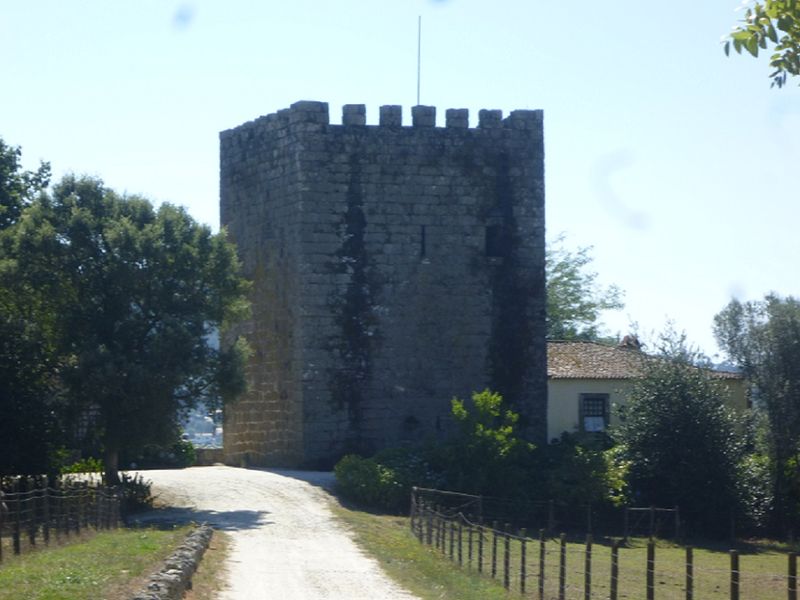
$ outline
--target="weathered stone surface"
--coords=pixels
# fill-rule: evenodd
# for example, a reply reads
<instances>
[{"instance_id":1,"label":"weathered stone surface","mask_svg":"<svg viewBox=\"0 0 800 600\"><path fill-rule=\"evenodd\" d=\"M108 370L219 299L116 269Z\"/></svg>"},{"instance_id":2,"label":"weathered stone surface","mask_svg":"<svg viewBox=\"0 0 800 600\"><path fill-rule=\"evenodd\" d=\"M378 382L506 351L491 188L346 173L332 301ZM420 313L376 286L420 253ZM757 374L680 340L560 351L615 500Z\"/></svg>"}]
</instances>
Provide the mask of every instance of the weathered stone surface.
<instances>
[{"instance_id":1,"label":"weathered stone surface","mask_svg":"<svg viewBox=\"0 0 800 600\"><path fill-rule=\"evenodd\" d=\"M541 111L515 111L504 120L500 111L481 111L479 128L469 128L466 109L446 112L447 128L435 127L435 107L412 107L414 126L402 127L400 106L382 106L379 126L367 126L363 105L346 105L342 125L329 125L327 103L301 102L221 134L221 221L237 245L247 275L254 281L252 318L225 335L246 335L254 350L248 369L250 392L225 410L224 460L232 465L328 466L343 453L444 436L450 427L450 398L488 387L501 391L523 414L530 438L544 441L546 425L543 124Z\"/></svg>"},{"instance_id":2,"label":"weathered stone surface","mask_svg":"<svg viewBox=\"0 0 800 600\"><path fill-rule=\"evenodd\" d=\"M150 577L145 589L133 596L131 600L180 600L187 589L191 589L191 579L202 557L210 542L213 532L211 527L203 525L191 532L182 545L177 548L165 561L161 569Z\"/></svg>"}]
</instances>

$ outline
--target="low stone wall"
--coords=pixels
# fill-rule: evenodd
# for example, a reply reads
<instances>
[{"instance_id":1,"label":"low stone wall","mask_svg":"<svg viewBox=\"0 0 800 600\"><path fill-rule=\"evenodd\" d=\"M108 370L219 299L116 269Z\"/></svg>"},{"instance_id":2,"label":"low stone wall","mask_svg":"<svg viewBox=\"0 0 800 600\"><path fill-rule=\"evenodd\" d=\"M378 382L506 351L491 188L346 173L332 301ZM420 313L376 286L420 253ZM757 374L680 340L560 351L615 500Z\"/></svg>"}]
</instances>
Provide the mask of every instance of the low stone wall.
<instances>
[{"instance_id":1,"label":"low stone wall","mask_svg":"<svg viewBox=\"0 0 800 600\"><path fill-rule=\"evenodd\" d=\"M210 466L215 464L224 462L224 454L222 448L195 448L196 458L195 464L199 466Z\"/></svg>"},{"instance_id":2,"label":"low stone wall","mask_svg":"<svg viewBox=\"0 0 800 600\"><path fill-rule=\"evenodd\" d=\"M191 579L202 557L210 542L214 530L209 525L202 525L190 533L182 544L166 560L160 570L151 576L145 588L133 596L131 600L180 600L187 589L191 589Z\"/></svg>"}]
</instances>

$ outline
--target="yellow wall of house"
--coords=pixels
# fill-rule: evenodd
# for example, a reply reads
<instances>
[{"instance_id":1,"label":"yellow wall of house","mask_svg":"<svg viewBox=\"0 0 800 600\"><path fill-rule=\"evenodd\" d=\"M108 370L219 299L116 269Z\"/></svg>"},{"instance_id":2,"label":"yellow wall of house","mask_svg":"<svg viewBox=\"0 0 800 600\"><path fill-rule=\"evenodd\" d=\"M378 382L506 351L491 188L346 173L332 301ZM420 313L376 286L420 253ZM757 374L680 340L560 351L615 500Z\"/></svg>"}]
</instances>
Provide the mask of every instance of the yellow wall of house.
<instances>
[{"instance_id":1,"label":"yellow wall of house","mask_svg":"<svg viewBox=\"0 0 800 600\"><path fill-rule=\"evenodd\" d=\"M548 383L548 440L551 441L565 432L573 433L579 431L579 401L581 394L609 394L610 422L612 426L618 422L618 414L614 407L624 405L632 382L625 380L579 379L551 379ZM723 381L730 393L729 402L732 407L744 411L747 407L747 400L746 385L743 380Z\"/></svg>"}]
</instances>

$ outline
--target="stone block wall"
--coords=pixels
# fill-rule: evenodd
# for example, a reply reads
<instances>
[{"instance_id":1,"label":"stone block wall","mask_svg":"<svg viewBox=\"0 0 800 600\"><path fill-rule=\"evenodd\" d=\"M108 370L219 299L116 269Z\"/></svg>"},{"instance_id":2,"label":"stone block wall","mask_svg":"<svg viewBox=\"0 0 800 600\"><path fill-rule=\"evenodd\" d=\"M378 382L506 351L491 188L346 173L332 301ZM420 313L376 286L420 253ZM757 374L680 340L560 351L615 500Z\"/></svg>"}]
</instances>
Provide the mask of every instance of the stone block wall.
<instances>
[{"instance_id":1,"label":"stone block wall","mask_svg":"<svg viewBox=\"0 0 800 600\"><path fill-rule=\"evenodd\" d=\"M226 461L233 464L329 466L345 451L369 452L384 446L446 436L450 427L450 400L487 387L500 391L523 415L528 435L538 441L546 436L546 401L543 132L541 111L514 111L504 120L500 111L480 110L478 127L470 129L467 110L448 109L445 127L436 127L435 107L412 107L412 126L403 126L401 106L382 106L378 126L367 126L364 105L345 105L341 125L330 125L327 103L299 101L287 109L221 133L221 221L237 244L247 275L254 280L252 318L226 335L246 334L254 350L249 369L250 392L226 410L224 445Z\"/></svg>"}]
</instances>

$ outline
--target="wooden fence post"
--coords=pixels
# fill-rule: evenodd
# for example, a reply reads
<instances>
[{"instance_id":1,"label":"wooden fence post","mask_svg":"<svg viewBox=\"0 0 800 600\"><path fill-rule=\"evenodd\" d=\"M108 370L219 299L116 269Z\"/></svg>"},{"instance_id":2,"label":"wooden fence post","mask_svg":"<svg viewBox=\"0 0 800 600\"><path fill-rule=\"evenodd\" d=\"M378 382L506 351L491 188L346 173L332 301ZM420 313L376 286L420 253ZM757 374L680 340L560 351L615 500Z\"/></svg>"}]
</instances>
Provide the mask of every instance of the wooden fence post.
<instances>
[{"instance_id":1,"label":"wooden fence post","mask_svg":"<svg viewBox=\"0 0 800 600\"><path fill-rule=\"evenodd\" d=\"M526 589L527 568L526 565L526 540L527 532L525 528L522 528L518 534L520 538L520 593L524 596Z\"/></svg>"},{"instance_id":2,"label":"wooden fence post","mask_svg":"<svg viewBox=\"0 0 800 600\"><path fill-rule=\"evenodd\" d=\"M81 510L80 499L77 492L78 488L73 488L72 493L70 496L70 505L71 509L74 509L75 515L75 533L80 534L81 530Z\"/></svg>"},{"instance_id":3,"label":"wooden fence post","mask_svg":"<svg viewBox=\"0 0 800 600\"><path fill-rule=\"evenodd\" d=\"M439 538L439 523L438 508L435 504L431 507L432 511L433 537L433 544L436 550L439 550L440 545Z\"/></svg>"},{"instance_id":4,"label":"wooden fence post","mask_svg":"<svg viewBox=\"0 0 800 600\"><path fill-rule=\"evenodd\" d=\"M35 479L31 477L32 478L26 478L26 500L27 526L29 542L31 546L36 546L36 531L38 527L36 511L36 488Z\"/></svg>"},{"instance_id":5,"label":"wooden fence post","mask_svg":"<svg viewBox=\"0 0 800 600\"><path fill-rule=\"evenodd\" d=\"M646 583L646 596L647 600L654 600L654 582L655 560L655 542L651 539L649 539L647 547Z\"/></svg>"},{"instance_id":6,"label":"wooden fence post","mask_svg":"<svg viewBox=\"0 0 800 600\"><path fill-rule=\"evenodd\" d=\"M468 551L468 556L467 560L469 569L472 570L473 554L473 524L474 522L472 513L468 516L469 526L468 524L467 535L468 541L467 545Z\"/></svg>"},{"instance_id":7,"label":"wooden fence post","mask_svg":"<svg viewBox=\"0 0 800 600\"><path fill-rule=\"evenodd\" d=\"M463 527L461 519L459 518L457 529L457 538L458 546L457 555L459 567L463 565L462 553L463 541Z\"/></svg>"},{"instance_id":8,"label":"wooden fence post","mask_svg":"<svg viewBox=\"0 0 800 600\"><path fill-rule=\"evenodd\" d=\"M478 573L483 573L483 565L484 533L484 529L481 523L478 527L478 550L477 567Z\"/></svg>"},{"instance_id":9,"label":"wooden fence post","mask_svg":"<svg viewBox=\"0 0 800 600\"><path fill-rule=\"evenodd\" d=\"M68 539L69 535L69 529L70 527L68 515L65 506L65 497L63 482L61 482L58 493L58 519L61 529Z\"/></svg>"},{"instance_id":10,"label":"wooden fence post","mask_svg":"<svg viewBox=\"0 0 800 600\"><path fill-rule=\"evenodd\" d=\"M610 600L617 600L618 596L619 566L619 550L620 540L613 540L611 548L611 563L610 586Z\"/></svg>"},{"instance_id":11,"label":"wooden fence post","mask_svg":"<svg viewBox=\"0 0 800 600\"><path fill-rule=\"evenodd\" d=\"M504 555L503 564L504 572L503 577L504 587L507 591L510 587L510 537L509 532L510 528L510 524L506 522L504 529Z\"/></svg>"},{"instance_id":12,"label":"wooden fence post","mask_svg":"<svg viewBox=\"0 0 800 600\"><path fill-rule=\"evenodd\" d=\"M554 503L553 500L548 500L548 516L547 529L549 533L553 532L555 529Z\"/></svg>"},{"instance_id":13,"label":"wooden fence post","mask_svg":"<svg viewBox=\"0 0 800 600\"><path fill-rule=\"evenodd\" d=\"M3 555L3 549L2 551L3 543L3 537L2 535L4 527L4 523L7 512L7 506L4 502L4 494L0 486L0 563L2 563Z\"/></svg>"},{"instance_id":14,"label":"wooden fence post","mask_svg":"<svg viewBox=\"0 0 800 600\"><path fill-rule=\"evenodd\" d=\"M449 523L449 557L452 562L454 558L454 549L455 527L455 522L451 520Z\"/></svg>"},{"instance_id":15,"label":"wooden fence post","mask_svg":"<svg viewBox=\"0 0 800 600\"><path fill-rule=\"evenodd\" d=\"M492 539L491 562L491 576L493 579L496 578L497 568L497 521L492 522Z\"/></svg>"},{"instance_id":16,"label":"wooden fence post","mask_svg":"<svg viewBox=\"0 0 800 600\"><path fill-rule=\"evenodd\" d=\"M790 553L788 556L788 578L787 582L788 586L788 600L797 600L798 597L797 592L797 553Z\"/></svg>"},{"instance_id":17,"label":"wooden fence post","mask_svg":"<svg viewBox=\"0 0 800 600\"><path fill-rule=\"evenodd\" d=\"M566 534L562 533L560 536L560 551L559 574L559 587L558 596L559 600L565 600L566 596L566 557L567 559L566 550Z\"/></svg>"},{"instance_id":18,"label":"wooden fence post","mask_svg":"<svg viewBox=\"0 0 800 600\"><path fill-rule=\"evenodd\" d=\"M425 515L425 541L429 547L433 542L433 516L429 506L426 504L424 509Z\"/></svg>"},{"instance_id":19,"label":"wooden fence post","mask_svg":"<svg viewBox=\"0 0 800 600\"><path fill-rule=\"evenodd\" d=\"M693 551L692 547L686 547L686 575L685 590L686 594L685 596L686 600L693 600L694 597L693 592L693 584L694 580L693 571Z\"/></svg>"},{"instance_id":20,"label":"wooden fence post","mask_svg":"<svg viewBox=\"0 0 800 600\"><path fill-rule=\"evenodd\" d=\"M538 584L539 600L544 600L545 578L546 543L545 538L545 530L540 528L539 533L539 579Z\"/></svg>"},{"instance_id":21,"label":"wooden fence post","mask_svg":"<svg viewBox=\"0 0 800 600\"><path fill-rule=\"evenodd\" d=\"M649 511L649 537L652 538L655 536L655 506L651 504Z\"/></svg>"},{"instance_id":22,"label":"wooden fence post","mask_svg":"<svg viewBox=\"0 0 800 600\"><path fill-rule=\"evenodd\" d=\"M731 571L730 576L730 600L739 600L740 597L739 592L740 583L739 560L739 556L737 550L729 550L730 558L730 567Z\"/></svg>"},{"instance_id":23,"label":"wooden fence post","mask_svg":"<svg viewBox=\"0 0 800 600\"><path fill-rule=\"evenodd\" d=\"M677 504L674 509L675 511L675 539L676 541L680 540L680 518L679 507Z\"/></svg>"},{"instance_id":24,"label":"wooden fence post","mask_svg":"<svg viewBox=\"0 0 800 600\"><path fill-rule=\"evenodd\" d=\"M48 483L49 483L47 479L45 479L45 485L43 491L43 533L45 545L49 545L50 537L50 503Z\"/></svg>"},{"instance_id":25,"label":"wooden fence post","mask_svg":"<svg viewBox=\"0 0 800 600\"><path fill-rule=\"evenodd\" d=\"M21 512L22 508L21 501L21 495L18 482L17 481L15 497L15 517L13 533L13 550L15 555L19 555L21 552Z\"/></svg>"},{"instance_id":26,"label":"wooden fence post","mask_svg":"<svg viewBox=\"0 0 800 600\"><path fill-rule=\"evenodd\" d=\"M591 572L592 562L592 537L589 533L586 540L585 559L584 596L585 600L591 600L591 584L592 576Z\"/></svg>"}]
</instances>

